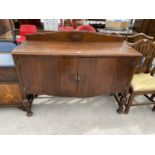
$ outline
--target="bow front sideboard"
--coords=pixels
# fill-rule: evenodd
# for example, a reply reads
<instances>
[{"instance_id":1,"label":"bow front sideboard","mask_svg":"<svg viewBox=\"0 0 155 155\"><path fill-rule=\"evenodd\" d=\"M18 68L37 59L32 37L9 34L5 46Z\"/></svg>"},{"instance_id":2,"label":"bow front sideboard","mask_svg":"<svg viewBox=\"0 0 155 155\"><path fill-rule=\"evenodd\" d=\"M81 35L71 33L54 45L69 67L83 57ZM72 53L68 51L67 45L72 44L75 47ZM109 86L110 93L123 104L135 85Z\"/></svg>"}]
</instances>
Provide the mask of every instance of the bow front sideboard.
<instances>
[{"instance_id":1,"label":"bow front sideboard","mask_svg":"<svg viewBox=\"0 0 155 155\"><path fill-rule=\"evenodd\" d=\"M70 97L90 97L105 94L114 94L119 93L124 94L128 91L133 74L135 66L135 60L141 56L136 50L128 46L123 37L105 35L97 33L87 32L53 32L49 33L39 33L27 36L27 41L21 45L13 51L13 55L16 66L17 73L19 80L23 98L23 104L26 109L29 116L32 115L31 107L33 99L35 95L44 95L42 94L50 95ZM123 98L126 97L122 95L122 102L120 102L118 111L121 112L123 105Z\"/></svg>"}]
</instances>

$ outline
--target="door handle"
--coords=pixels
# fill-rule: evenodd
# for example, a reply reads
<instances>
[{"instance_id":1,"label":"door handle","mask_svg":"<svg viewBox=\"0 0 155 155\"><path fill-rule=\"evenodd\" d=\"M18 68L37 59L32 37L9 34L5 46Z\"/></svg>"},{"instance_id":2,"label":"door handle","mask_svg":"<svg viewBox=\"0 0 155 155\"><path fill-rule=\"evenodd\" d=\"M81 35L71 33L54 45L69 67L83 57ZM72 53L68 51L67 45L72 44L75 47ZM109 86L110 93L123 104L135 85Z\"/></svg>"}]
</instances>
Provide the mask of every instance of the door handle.
<instances>
[{"instance_id":1,"label":"door handle","mask_svg":"<svg viewBox=\"0 0 155 155\"><path fill-rule=\"evenodd\" d=\"M82 80L81 79L81 77L77 75L76 77L75 75L75 80L78 81Z\"/></svg>"},{"instance_id":2,"label":"door handle","mask_svg":"<svg viewBox=\"0 0 155 155\"><path fill-rule=\"evenodd\" d=\"M81 79L81 77L79 76L77 76L77 81L80 81Z\"/></svg>"}]
</instances>

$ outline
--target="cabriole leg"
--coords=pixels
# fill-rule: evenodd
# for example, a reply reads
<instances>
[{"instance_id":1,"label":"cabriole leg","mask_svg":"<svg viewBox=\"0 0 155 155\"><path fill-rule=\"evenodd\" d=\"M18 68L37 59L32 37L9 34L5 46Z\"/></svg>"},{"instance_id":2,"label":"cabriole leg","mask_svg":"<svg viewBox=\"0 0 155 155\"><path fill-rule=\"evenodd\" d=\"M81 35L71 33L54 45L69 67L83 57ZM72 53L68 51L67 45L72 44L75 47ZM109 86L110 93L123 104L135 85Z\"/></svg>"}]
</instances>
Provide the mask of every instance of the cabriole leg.
<instances>
[{"instance_id":1,"label":"cabriole leg","mask_svg":"<svg viewBox=\"0 0 155 155\"><path fill-rule=\"evenodd\" d=\"M119 108L117 109L117 113L120 114L124 113L124 108L126 104L127 100L127 96L126 98L127 94L127 92L126 91L122 93L119 93L120 99L118 106L119 104Z\"/></svg>"},{"instance_id":2,"label":"cabriole leg","mask_svg":"<svg viewBox=\"0 0 155 155\"><path fill-rule=\"evenodd\" d=\"M31 108L32 104L28 99L24 99L23 101L23 105L25 108L27 112L27 116L32 116L33 115L33 111L32 113Z\"/></svg>"}]
</instances>

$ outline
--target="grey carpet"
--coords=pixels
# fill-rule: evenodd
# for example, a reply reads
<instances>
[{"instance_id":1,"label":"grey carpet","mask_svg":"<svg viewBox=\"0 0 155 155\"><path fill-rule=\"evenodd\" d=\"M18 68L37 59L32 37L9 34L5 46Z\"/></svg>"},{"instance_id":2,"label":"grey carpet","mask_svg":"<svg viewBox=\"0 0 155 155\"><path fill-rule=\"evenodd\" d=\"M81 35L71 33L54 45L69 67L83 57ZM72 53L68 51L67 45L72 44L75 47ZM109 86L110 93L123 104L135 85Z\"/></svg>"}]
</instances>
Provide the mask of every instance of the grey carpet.
<instances>
[{"instance_id":1,"label":"grey carpet","mask_svg":"<svg viewBox=\"0 0 155 155\"><path fill-rule=\"evenodd\" d=\"M0 108L0 134L66 134L100 134L155 134L155 112L151 111L152 106L146 106L132 107L128 115L118 115L116 112L117 106L113 97L109 96L101 96L97 97L80 99L82 98L73 98L53 97L49 99L36 99L33 106L32 110L35 114L31 117L27 117L24 112L16 108ZM136 98L136 101L143 101L147 100L143 97L138 97L140 98Z\"/></svg>"}]
</instances>

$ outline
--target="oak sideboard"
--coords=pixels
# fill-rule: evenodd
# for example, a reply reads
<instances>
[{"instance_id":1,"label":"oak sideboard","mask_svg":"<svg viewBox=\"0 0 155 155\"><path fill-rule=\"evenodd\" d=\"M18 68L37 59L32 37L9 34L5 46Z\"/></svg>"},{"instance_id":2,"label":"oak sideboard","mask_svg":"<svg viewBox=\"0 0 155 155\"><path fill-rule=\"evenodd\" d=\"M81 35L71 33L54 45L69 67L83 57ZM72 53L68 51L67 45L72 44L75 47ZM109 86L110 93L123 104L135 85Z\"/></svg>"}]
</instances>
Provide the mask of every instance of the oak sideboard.
<instances>
[{"instance_id":1,"label":"oak sideboard","mask_svg":"<svg viewBox=\"0 0 155 155\"><path fill-rule=\"evenodd\" d=\"M13 51L13 55L16 66L16 69L20 85L22 92L23 100L23 104L27 111L27 115L30 116L32 115L31 107L34 96L46 94L46 95L50 95L72 97L90 97L105 94L114 94L118 93L122 94L122 102L120 102L118 110L121 113L123 109L123 98L125 98L128 91L135 67L135 60L139 58L142 55L134 49L128 46L126 42L124 37L105 35L97 33L87 32L52 32L50 33L39 33L27 36L27 41L21 45Z\"/></svg>"}]
</instances>

